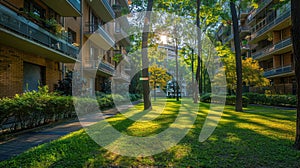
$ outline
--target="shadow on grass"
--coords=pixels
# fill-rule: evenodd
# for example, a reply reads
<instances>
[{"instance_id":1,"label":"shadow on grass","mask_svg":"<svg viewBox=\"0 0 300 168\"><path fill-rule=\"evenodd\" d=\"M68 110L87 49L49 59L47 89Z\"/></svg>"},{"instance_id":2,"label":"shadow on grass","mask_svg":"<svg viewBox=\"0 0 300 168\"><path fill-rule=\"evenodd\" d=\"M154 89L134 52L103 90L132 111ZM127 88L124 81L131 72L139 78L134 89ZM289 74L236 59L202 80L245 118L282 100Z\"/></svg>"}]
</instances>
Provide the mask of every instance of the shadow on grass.
<instances>
[{"instance_id":1,"label":"shadow on grass","mask_svg":"<svg viewBox=\"0 0 300 168\"><path fill-rule=\"evenodd\" d=\"M244 112L235 112L233 106L226 106L224 113L220 122L212 136L206 141L202 143L198 142L198 137L206 117L209 110L209 104L200 103L200 110L194 126L179 144L164 152L150 157L140 157L136 158L130 157L126 157L114 154L97 145L83 130L73 133L58 140L32 149L13 159L0 163L0 167L100 167L119 167L142 166L181 167L283 167L300 167L300 152L292 149L292 145L294 138L295 124L294 116L296 111L287 111L250 107L246 108ZM152 129L151 131L158 133L171 124L175 119L177 115L176 108L177 102L170 100L172 106L169 110L175 110L168 115L159 116L155 121L161 125L159 129ZM112 118L111 123L118 129L130 134L135 132L126 132L127 128L132 126L136 123L127 119L119 120ZM115 117L123 119L120 115Z\"/></svg>"}]
</instances>

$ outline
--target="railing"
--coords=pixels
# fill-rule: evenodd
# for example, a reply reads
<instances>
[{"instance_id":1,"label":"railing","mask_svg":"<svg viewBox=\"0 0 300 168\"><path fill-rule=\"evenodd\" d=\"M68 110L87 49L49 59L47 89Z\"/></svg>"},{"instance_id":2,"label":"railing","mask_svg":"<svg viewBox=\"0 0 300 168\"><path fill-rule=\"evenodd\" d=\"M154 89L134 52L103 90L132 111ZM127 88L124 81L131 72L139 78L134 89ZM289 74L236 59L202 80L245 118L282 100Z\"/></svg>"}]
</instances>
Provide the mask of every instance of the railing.
<instances>
[{"instance_id":1,"label":"railing","mask_svg":"<svg viewBox=\"0 0 300 168\"><path fill-rule=\"evenodd\" d=\"M114 73L115 69L113 66L108 63L104 62L100 62L99 67L98 66L99 70L105 71L103 72L107 72L112 75Z\"/></svg>"},{"instance_id":2,"label":"railing","mask_svg":"<svg viewBox=\"0 0 300 168\"><path fill-rule=\"evenodd\" d=\"M292 41L291 38L287 38L289 39L286 39L282 41L278 42L280 43L275 44L274 49L274 51L281 49L290 45L292 45Z\"/></svg>"},{"instance_id":3,"label":"railing","mask_svg":"<svg viewBox=\"0 0 300 168\"><path fill-rule=\"evenodd\" d=\"M249 15L248 22L252 22L254 17L257 15L255 14L257 14L268 5L273 1L271 0L264 0L260 3L260 7L256 8L258 9L252 10L254 11L250 14L252 15Z\"/></svg>"},{"instance_id":4,"label":"railing","mask_svg":"<svg viewBox=\"0 0 300 168\"><path fill-rule=\"evenodd\" d=\"M33 41L37 42L42 45L51 48L76 59L79 52L78 48L72 45L65 40L58 37L52 34L34 23L28 20L21 16L19 16L14 12L10 10L3 6L0 6L0 26L5 28L13 32Z\"/></svg>"},{"instance_id":5,"label":"railing","mask_svg":"<svg viewBox=\"0 0 300 168\"><path fill-rule=\"evenodd\" d=\"M86 27L87 27L86 33L90 33L91 34L95 32L97 32L101 34L101 37L102 35L105 40L106 38L106 41L111 45L109 46L114 46L114 44L115 44L113 39L110 37L109 33L105 31L105 30L102 26L98 24L91 23L87 22L89 23L86 23Z\"/></svg>"},{"instance_id":6,"label":"railing","mask_svg":"<svg viewBox=\"0 0 300 168\"><path fill-rule=\"evenodd\" d=\"M261 29L259 30L255 33L251 35L251 39L253 39L263 34L274 26L275 26L280 23L286 19L291 16L291 10L289 7L286 12L281 15L271 22L269 23Z\"/></svg>"},{"instance_id":7,"label":"railing","mask_svg":"<svg viewBox=\"0 0 300 168\"><path fill-rule=\"evenodd\" d=\"M274 69L273 69L269 71L264 72L264 76L267 77L276 75L280 75L280 74L292 72L292 66L290 65L288 66L282 67Z\"/></svg>"},{"instance_id":8,"label":"railing","mask_svg":"<svg viewBox=\"0 0 300 168\"><path fill-rule=\"evenodd\" d=\"M250 31L250 27L248 26L240 26L240 30L241 32L248 31L246 32Z\"/></svg>"},{"instance_id":9,"label":"railing","mask_svg":"<svg viewBox=\"0 0 300 168\"><path fill-rule=\"evenodd\" d=\"M249 50L250 48L251 47L247 44L245 45L241 45L241 49L244 50Z\"/></svg>"},{"instance_id":10,"label":"railing","mask_svg":"<svg viewBox=\"0 0 300 168\"><path fill-rule=\"evenodd\" d=\"M274 45L270 45L268 46L263 48L258 51L257 51L254 53L252 53L252 58L255 59L261 58L263 56L267 53L271 53L269 52L274 49L271 49L275 46Z\"/></svg>"},{"instance_id":11,"label":"railing","mask_svg":"<svg viewBox=\"0 0 300 168\"><path fill-rule=\"evenodd\" d=\"M264 48L252 54L253 59L257 59L262 57L268 54L270 54L279 50L290 45L292 45L291 37L287 39L283 40L274 45L271 45Z\"/></svg>"},{"instance_id":12,"label":"railing","mask_svg":"<svg viewBox=\"0 0 300 168\"><path fill-rule=\"evenodd\" d=\"M115 18L115 14L112 8L107 0L101 0L108 11L113 18Z\"/></svg>"},{"instance_id":13,"label":"railing","mask_svg":"<svg viewBox=\"0 0 300 168\"><path fill-rule=\"evenodd\" d=\"M79 11L81 11L81 0L68 0L70 3L70 5L71 3L73 7Z\"/></svg>"}]
</instances>

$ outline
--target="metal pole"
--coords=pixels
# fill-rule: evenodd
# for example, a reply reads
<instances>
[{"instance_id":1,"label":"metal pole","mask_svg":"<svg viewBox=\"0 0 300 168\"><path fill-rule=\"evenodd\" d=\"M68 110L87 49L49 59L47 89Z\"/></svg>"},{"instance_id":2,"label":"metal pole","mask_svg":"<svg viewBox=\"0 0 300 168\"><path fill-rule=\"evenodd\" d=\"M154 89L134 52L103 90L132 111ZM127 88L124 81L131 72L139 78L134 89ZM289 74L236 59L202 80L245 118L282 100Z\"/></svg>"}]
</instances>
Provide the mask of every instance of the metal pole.
<instances>
[{"instance_id":1,"label":"metal pole","mask_svg":"<svg viewBox=\"0 0 300 168\"><path fill-rule=\"evenodd\" d=\"M179 83L178 78L178 40L179 39L175 38L175 51L176 55L175 53L176 57L175 55L176 61L176 101L179 101L179 95L178 88L179 90L178 83Z\"/></svg>"},{"instance_id":2,"label":"metal pole","mask_svg":"<svg viewBox=\"0 0 300 168\"><path fill-rule=\"evenodd\" d=\"M195 49L191 48L192 52L191 60L192 72L192 94L193 100L195 103L195 84L194 79L195 81L194 76L194 50Z\"/></svg>"}]
</instances>

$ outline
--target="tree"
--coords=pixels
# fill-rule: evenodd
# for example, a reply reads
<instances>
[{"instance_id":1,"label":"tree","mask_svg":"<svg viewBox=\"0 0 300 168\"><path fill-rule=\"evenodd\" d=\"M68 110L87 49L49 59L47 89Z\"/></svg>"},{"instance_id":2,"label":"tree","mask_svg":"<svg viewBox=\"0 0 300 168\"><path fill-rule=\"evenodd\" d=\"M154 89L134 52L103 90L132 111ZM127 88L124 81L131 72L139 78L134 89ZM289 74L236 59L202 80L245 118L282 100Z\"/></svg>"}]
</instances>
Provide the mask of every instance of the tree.
<instances>
[{"instance_id":1,"label":"tree","mask_svg":"<svg viewBox=\"0 0 300 168\"><path fill-rule=\"evenodd\" d=\"M149 28L151 13L153 5L153 0L148 0L147 7L147 11L146 15L144 19L144 26L142 36L142 77L147 78L149 78L148 71L149 62L148 55L148 44ZM144 109L145 110L151 109L150 90L149 84L149 80L143 80L142 84L143 88Z\"/></svg>"},{"instance_id":2,"label":"tree","mask_svg":"<svg viewBox=\"0 0 300 168\"><path fill-rule=\"evenodd\" d=\"M300 13L300 1L298 0L291 0L291 8L292 28L292 36L293 46L294 54L293 52L294 58L296 79L297 87L297 110L296 129L296 135L294 147L299 150L300 150L300 65L300 35L299 31L300 23L300 17L299 19Z\"/></svg>"},{"instance_id":3,"label":"tree","mask_svg":"<svg viewBox=\"0 0 300 168\"><path fill-rule=\"evenodd\" d=\"M172 79L170 75L168 74L167 73L166 69L159 67L155 64L149 67L150 78L149 79L150 85L154 90L154 100L156 100L156 87L159 86L161 87L159 88L163 88L168 84L166 83Z\"/></svg>"},{"instance_id":4,"label":"tree","mask_svg":"<svg viewBox=\"0 0 300 168\"><path fill-rule=\"evenodd\" d=\"M218 77L221 77L220 74L224 74L226 75L227 87L231 94L232 92L236 94L236 86L237 81L236 74L236 69L235 56L232 52L228 46L223 46L221 45L216 47L217 52L218 56L220 56L221 59L224 64L224 66L221 70ZM269 84L269 80L263 76L263 70L259 65L257 60L253 60L252 58L247 58L244 60L242 60L242 66L243 70L242 77L242 83L243 83L248 86L255 86L259 87L268 86Z\"/></svg>"},{"instance_id":5,"label":"tree","mask_svg":"<svg viewBox=\"0 0 300 168\"><path fill-rule=\"evenodd\" d=\"M202 89L202 82L200 74L202 61L201 58L201 36L202 36L200 24L200 12L201 0L197 0L196 17L197 34L197 38L198 44L197 46L198 50L198 54L197 61L198 59L197 63L198 61L196 72L196 81L198 82L199 88L199 93L201 97ZM198 95L195 95L195 100L193 101L198 102Z\"/></svg>"},{"instance_id":6,"label":"tree","mask_svg":"<svg viewBox=\"0 0 300 168\"><path fill-rule=\"evenodd\" d=\"M235 48L236 66L236 76L237 80L236 87L236 99L235 110L240 112L243 111L242 104L242 67L241 54L240 41L239 34L239 30L238 19L236 10L235 1L233 0L230 1L230 6L232 18L233 27L234 43Z\"/></svg>"}]
</instances>

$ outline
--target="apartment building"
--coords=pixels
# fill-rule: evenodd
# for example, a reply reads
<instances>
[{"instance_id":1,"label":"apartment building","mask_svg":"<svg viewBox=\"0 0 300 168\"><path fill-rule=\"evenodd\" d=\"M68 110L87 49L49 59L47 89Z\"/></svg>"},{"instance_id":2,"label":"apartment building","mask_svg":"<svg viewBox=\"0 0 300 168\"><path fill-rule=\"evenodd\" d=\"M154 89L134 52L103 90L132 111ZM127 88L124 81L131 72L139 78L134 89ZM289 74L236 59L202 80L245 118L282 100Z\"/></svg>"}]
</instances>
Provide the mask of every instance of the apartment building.
<instances>
[{"instance_id":1,"label":"apartment building","mask_svg":"<svg viewBox=\"0 0 300 168\"><path fill-rule=\"evenodd\" d=\"M1 0L0 3L0 97L9 96L13 96L18 93L22 93L27 90L36 90L39 85L48 85L51 91L62 77L66 67L65 64L73 64L78 60L78 56L80 40L80 19L77 18L81 15L81 2L78 0L68 0L60 1L59 5L51 0Z\"/></svg>"},{"instance_id":2,"label":"apartment building","mask_svg":"<svg viewBox=\"0 0 300 168\"><path fill-rule=\"evenodd\" d=\"M260 65L264 70L264 76L270 79L271 85L271 89L274 93L283 94L295 94L296 90L294 67L293 58L292 48L291 33L291 14L290 3L287 4L280 7L279 8L275 7L277 1L273 0L265 0L260 2L259 8L252 11L248 16L248 24L251 28L251 38L249 39L249 43L251 46L251 54L254 59L258 60Z\"/></svg>"},{"instance_id":3,"label":"apartment building","mask_svg":"<svg viewBox=\"0 0 300 168\"><path fill-rule=\"evenodd\" d=\"M291 24L290 3L284 5L280 7L275 6L278 1L274 0L262 0L259 4L259 8L250 10L248 9L240 11L240 34L242 54L243 58L251 56L254 59L258 60L260 65L264 70L264 76L270 80L270 89L272 93L281 94L295 94L296 88L294 68L291 37ZM219 28L217 35L224 44L229 44L234 50L232 27L223 27L225 26ZM257 91L260 89L251 87L250 91Z\"/></svg>"},{"instance_id":4,"label":"apartment building","mask_svg":"<svg viewBox=\"0 0 300 168\"><path fill-rule=\"evenodd\" d=\"M130 45L130 40L126 38L116 41L122 32L124 34L122 26L129 26L128 20L124 18L121 25L110 21L121 15L120 8L128 8L128 0L63 0L58 2L51 0L0 0L0 97L9 96L13 96L17 93L22 93L27 90L37 90L39 85L48 85L52 92L59 81L65 76L65 72L74 70L74 64L80 62L83 71L85 75L81 76L85 84L84 87L93 94L94 90L103 91L104 85L110 82L112 76L117 72L116 79L128 81L129 80L121 66L117 66L118 62L113 59L116 54L121 55L121 59L126 57L126 46ZM90 70L96 70L96 76L88 75ZM116 10L112 10L114 6ZM92 40L88 39L92 36Z\"/></svg>"},{"instance_id":5,"label":"apartment building","mask_svg":"<svg viewBox=\"0 0 300 168\"><path fill-rule=\"evenodd\" d=\"M129 84L130 80L124 69L125 65L118 65L119 62L126 57L126 47L130 45L130 42L123 29L129 26L126 16L113 22L111 21L121 16L121 9L123 8L128 9L128 1L124 0L97 0L92 1L83 1L83 5L82 9L83 13L83 40L82 57L82 61L85 85L85 89L91 93L89 94L94 94L94 91L110 92L110 84L113 79L127 82ZM117 21L122 20L122 22L117 22Z\"/></svg>"}]
</instances>

